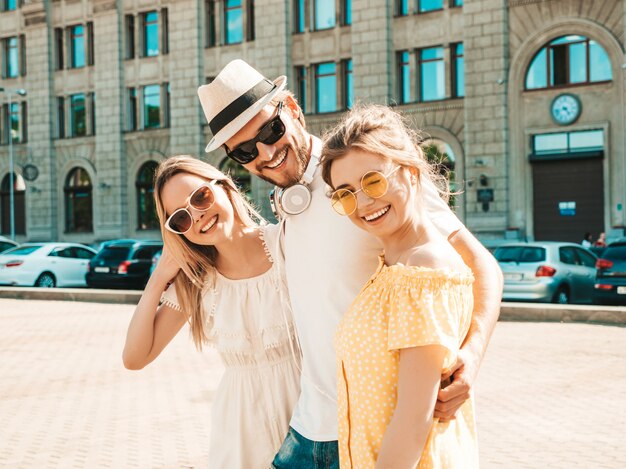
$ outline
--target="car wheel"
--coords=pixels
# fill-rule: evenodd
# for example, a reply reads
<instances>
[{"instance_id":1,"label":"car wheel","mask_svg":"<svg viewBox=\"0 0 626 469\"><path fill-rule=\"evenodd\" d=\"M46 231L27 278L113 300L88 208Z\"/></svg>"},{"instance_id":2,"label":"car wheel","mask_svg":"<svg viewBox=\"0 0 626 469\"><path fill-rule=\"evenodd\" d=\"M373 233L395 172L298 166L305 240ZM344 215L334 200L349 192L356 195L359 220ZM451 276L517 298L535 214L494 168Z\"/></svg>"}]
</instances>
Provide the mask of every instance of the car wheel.
<instances>
[{"instance_id":1,"label":"car wheel","mask_svg":"<svg viewBox=\"0 0 626 469\"><path fill-rule=\"evenodd\" d=\"M570 302L570 298L568 289L565 287L559 287L559 288L555 294L553 299L553 303L562 304L569 304Z\"/></svg>"},{"instance_id":2,"label":"car wheel","mask_svg":"<svg viewBox=\"0 0 626 469\"><path fill-rule=\"evenodd\" d=\"M50 273L42 273L38 278L35 283L36 288L37 287L46 288L54 288L56 285L56 280L54 276Z\"/></svg>"}]
</instances>

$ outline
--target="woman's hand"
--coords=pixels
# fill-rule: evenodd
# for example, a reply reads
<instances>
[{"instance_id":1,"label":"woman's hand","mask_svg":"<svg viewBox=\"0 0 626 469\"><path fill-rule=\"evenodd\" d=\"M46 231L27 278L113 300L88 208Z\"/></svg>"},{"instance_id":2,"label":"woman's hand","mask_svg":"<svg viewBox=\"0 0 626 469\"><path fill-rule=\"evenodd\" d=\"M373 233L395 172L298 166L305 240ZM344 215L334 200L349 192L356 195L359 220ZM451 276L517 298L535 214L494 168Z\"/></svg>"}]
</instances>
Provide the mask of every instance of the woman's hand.
<instances>
[{"instance_id":1,"label":"woman's hand","mask_svg":"<svg viewBox=\"0 0 626 469\"><path fill-rule=\"evenodd\" d=\"M159 275L161 278L165 279L168 284L172 282L179 272L180 271L180 267L168 248L164 246L162 253L157 265L153 274Z\"/></svg>"}]
</instances>

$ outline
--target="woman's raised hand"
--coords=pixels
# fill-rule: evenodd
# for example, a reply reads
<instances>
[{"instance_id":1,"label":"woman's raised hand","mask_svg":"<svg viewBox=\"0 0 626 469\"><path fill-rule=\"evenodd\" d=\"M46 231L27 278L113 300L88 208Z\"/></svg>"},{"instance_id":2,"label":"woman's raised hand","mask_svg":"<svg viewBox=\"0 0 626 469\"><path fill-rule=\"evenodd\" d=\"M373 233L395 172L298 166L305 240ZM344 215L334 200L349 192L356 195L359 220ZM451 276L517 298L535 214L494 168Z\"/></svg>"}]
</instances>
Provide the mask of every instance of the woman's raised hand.
<instances>
[{"instance_id":1,"label":"woman's raised hand","mask_svg":"<svg viewBox=\"0 0 626 469\"><path fill-rule=\"evenodd\" d=\"M161 256L159 260L155 269L155 273L167 280L168 283L171 283L176 276L180 270L180 267L173 256L168 248L164 246Z\"/></svg>"}]
</instances>

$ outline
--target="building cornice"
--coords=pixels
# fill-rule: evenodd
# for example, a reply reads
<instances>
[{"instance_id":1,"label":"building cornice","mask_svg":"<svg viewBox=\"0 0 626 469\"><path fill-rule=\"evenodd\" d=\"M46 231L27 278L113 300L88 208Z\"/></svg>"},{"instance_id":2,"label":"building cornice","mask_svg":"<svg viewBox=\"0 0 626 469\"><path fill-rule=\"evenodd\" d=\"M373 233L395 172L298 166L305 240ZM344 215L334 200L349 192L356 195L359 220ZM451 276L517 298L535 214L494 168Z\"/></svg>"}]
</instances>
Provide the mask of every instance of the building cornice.
<instances>
[{"instance_id":1,"label":"building cornice","mask_svg":"<svg viewBox=\"0 0 626 469\"><path fill-rule=\"evenodd\" d=\"M93 0L93 13L96 14L105 12L114 11L117 9L117 0Z\"/></svg>"},{"instance_id":2,"label":"building cornice","mask_svg":"<svg viewBox=\"0 0 626 469\"><path fill-rule=\"evenodd\" d=\"M547 3L551 0L510 0L509 3L509 7L513 8L516 7L539 3Z\"/></svg>"},{"instance_id":3,"label":"building cornice","mask_svg":"<svg viewBox=\"0 0 626 469\"><path fill-rule=\"evenodd\" d=\"M24 4L21 8L21 11L24 18L24 23L26 27L30 26L34 26L46 23L46 10L44 2L40 1L41 2L33 2Z\"/></svg>"}]
</instances>

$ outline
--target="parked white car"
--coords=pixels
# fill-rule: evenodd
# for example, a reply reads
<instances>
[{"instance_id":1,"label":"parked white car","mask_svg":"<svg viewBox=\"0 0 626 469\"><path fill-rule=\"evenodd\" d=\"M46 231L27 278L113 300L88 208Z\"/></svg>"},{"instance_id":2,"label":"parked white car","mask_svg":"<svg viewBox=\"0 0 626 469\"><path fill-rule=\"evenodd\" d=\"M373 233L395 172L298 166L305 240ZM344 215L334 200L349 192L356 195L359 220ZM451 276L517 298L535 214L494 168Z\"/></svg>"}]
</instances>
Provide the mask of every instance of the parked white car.
<instances>
[{"instance_id":1,"label":"parked white car","mask_svg":"<svg viewBox=\"0 0 626 469\"><path fill-rule=\"evenodd\" d=\"M85 277L90 259L95 256L96 251L90 247L74 243L27 243L11 249L0 254L0 285L45 287L50 288L55 287L86 286Z\"/></svg>"}]
</instances>

